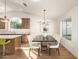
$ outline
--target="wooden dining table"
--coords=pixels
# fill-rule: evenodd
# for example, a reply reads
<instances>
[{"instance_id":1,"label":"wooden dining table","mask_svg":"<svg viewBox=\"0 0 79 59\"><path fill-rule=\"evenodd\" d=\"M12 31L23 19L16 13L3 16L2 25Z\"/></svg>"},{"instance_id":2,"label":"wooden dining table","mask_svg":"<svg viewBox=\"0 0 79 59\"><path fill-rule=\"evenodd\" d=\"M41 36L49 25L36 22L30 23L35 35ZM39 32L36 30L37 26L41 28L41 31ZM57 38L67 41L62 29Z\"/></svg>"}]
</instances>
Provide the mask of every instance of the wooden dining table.
<instances>
[{"instance_id":1,"label":"wooden dining table","mask_svg":"<svg viewBox=\"0 0 79 59\"><path fill-rule=\"evenodd\" d=\"M56 45L57 43L57 41L53 36L49 35L45 36L41 35L38 35L34 38L33 38L32 42L40 42L41 44L41 51L45 51L48 50L47 45L47 44L51 42L51 43L54 42L55 42ZM42 49L45 47L47 49Z\"/></svg>"}]
</instances>

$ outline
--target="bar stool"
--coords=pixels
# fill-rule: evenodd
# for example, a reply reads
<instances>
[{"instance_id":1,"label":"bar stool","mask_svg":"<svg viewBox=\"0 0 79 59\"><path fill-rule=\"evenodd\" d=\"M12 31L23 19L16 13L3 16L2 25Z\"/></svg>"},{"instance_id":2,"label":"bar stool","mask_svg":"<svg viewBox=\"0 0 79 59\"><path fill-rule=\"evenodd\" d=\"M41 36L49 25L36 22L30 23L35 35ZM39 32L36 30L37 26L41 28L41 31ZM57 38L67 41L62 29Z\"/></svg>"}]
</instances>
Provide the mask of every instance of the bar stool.
<instances>
[{"instance_id":1,"label":"bar stool","mask_svg":"<svg viewBox=\"0 0 79 59\"><path fill-rule=\"evenodd\" d=\"M11 42L9 41L11 40L1 39L0 40L0 45L3 45L3 56L5 56L5 45Z\"/></svg>"}]
</instances>

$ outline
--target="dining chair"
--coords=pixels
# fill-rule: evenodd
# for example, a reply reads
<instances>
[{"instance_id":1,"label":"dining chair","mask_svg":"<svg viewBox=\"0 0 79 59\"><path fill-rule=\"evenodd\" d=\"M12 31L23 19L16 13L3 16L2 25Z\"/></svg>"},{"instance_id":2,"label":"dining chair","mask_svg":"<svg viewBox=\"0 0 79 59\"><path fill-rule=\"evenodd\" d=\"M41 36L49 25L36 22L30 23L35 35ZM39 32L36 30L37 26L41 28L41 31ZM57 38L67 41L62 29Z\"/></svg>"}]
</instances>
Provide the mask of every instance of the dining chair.
<instances>
[{"instance_id":1,"label":"dining chair","mask_svg":"<svg viewBox=\"0 0 79 59\"><path fill-rule=\"evenodd\" d=\"M41 47L39 42L32 42L33 38L31 35L26 36L28 37L29 47L30 47L29 52L29 57L30 55L30 51L33 49L38 49L38 57L39 55L40 47Z\"/></svg>"},{"instance_id":2,"label":"dining chair","mask_svg":"<svg viewBox=\"0 0 79 59\"><path fill-rule=\"evenodd\" d=\"M60 55L59 44L60 46L60 41L61 39L59 35L53 35L53 36L57 41L58 42L54 42L48 43L47 47L49 48L49 56L51 53L51 49L53 49L53 48L57 50L58 51L58 55Z\"/></svg>"},{"instance_id":3,"label":"dining chair","mask_svg":"<svg viewBox=\"0 0 79 59\"><path fill-rule=\"evenodd\" d=\"M0 40L0 45L3 45L3 56L5 56L5 45L11 42L9 41L11 40L1 39Z\"/></svg>"}]
</instances>

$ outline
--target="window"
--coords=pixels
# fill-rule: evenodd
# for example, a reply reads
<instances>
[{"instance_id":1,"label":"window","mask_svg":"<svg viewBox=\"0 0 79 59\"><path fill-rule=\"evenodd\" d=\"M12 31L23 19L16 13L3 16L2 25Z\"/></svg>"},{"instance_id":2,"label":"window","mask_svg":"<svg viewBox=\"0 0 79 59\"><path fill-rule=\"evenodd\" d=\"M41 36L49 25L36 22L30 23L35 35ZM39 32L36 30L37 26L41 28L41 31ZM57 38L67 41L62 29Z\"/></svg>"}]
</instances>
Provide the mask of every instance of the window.
<instances>
[{"instance_id":1,"label":"window","mask_svg":"<svg viewBox=\"0 0 79 59\"><path fill-rule=\"evenodd\" d=\"M71 23L71 18L67 18L67 19L62 21L62 36L68 39L69 40L71 40L71 25L72 21Z\"/></svg>"},{"instance_id":2,"label":"window","mask_svg":"<svg viewBox=\"0 0 79 59\"><path fill-rule=\"evenodd\" d=\"M15 18L11 18L10 24L10 28L16 29L20 29L21 27L22 20L20 18L14 17Z\"/></svg>"}]
</instances>

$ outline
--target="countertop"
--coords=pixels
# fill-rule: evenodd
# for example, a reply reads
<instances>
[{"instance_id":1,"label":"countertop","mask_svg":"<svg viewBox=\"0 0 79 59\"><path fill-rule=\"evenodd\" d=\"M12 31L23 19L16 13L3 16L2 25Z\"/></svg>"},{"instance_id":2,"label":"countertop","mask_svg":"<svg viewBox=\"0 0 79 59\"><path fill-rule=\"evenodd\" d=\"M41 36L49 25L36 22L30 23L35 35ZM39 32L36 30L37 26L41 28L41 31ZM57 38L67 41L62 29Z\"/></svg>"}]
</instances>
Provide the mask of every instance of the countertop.
<instances>
[{"instance_id":1,"label":"countertop","mask_svg":"<svg viewBox=\"0 0 79 59\"><path fill-rule=\"evenodd\" d=\"M0 39L13 39L21 36L22 35L0 35Z\"/></svg>"},{"instance_id":2,"label":"countertop","mask_svg":"<svg viewBox=\"0 0 79 59\"><path fill-rule=\"evenodd\" d=\"M29 34L29 30L27 29L14 29L10 31L4 29L0 29L0 38L5 39L10 39L14 38L27 34Z\"/></svg>"}]
</instances>

